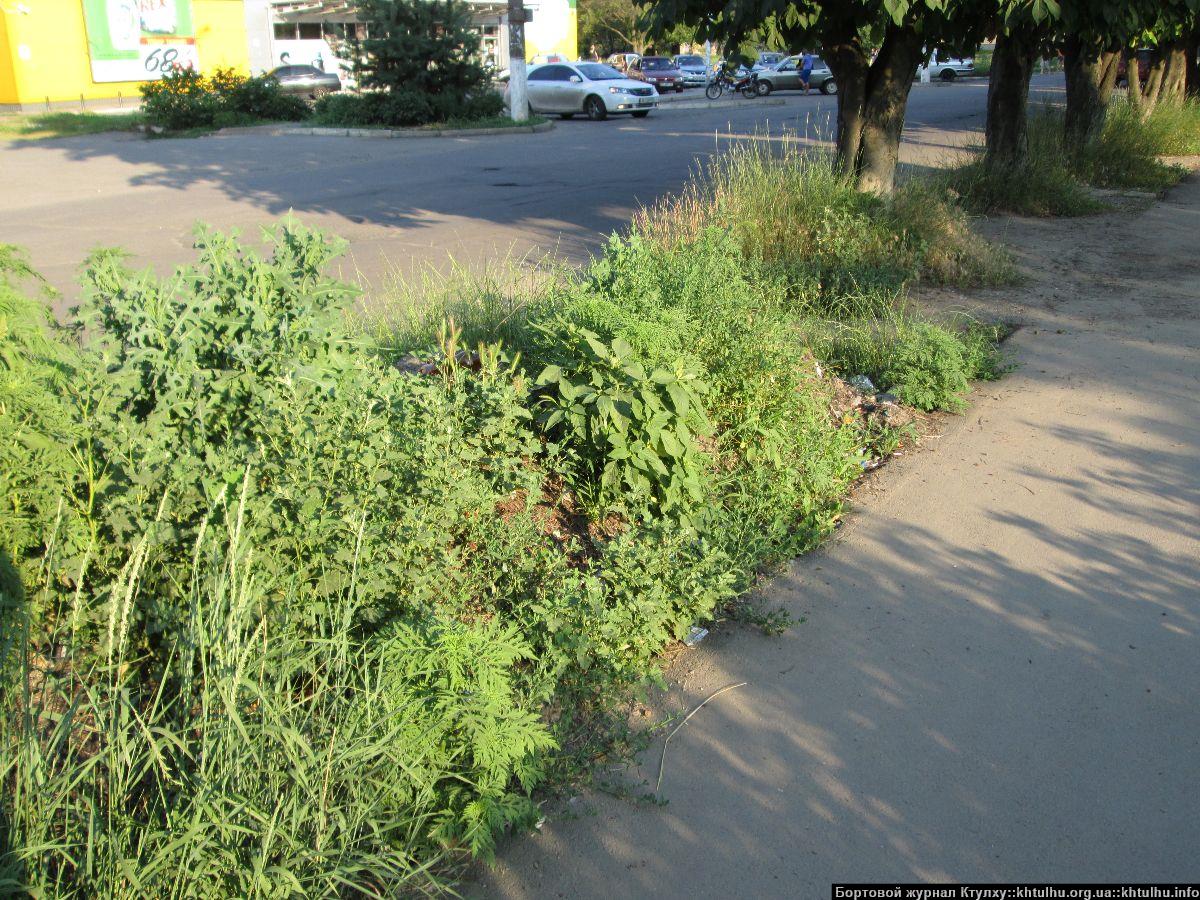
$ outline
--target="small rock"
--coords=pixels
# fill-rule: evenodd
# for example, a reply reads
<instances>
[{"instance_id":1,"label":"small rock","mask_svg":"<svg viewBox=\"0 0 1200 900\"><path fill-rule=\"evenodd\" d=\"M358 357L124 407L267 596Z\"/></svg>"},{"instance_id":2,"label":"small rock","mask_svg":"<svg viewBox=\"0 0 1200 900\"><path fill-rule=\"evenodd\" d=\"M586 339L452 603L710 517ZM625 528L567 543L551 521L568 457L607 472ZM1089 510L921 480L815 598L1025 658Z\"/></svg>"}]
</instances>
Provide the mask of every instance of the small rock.
<instances>
[{"instance_id":1,"label":"small rock","mask_svg":"<svg viewBox=\"0 0 1200 900\"><path fill-rule=\"evenodd\" d=\"M865 394L872 394L876 393L876 388L872 381L866 375L854 375L845 380L848 384Z\"/></svg>"}]
</instances>

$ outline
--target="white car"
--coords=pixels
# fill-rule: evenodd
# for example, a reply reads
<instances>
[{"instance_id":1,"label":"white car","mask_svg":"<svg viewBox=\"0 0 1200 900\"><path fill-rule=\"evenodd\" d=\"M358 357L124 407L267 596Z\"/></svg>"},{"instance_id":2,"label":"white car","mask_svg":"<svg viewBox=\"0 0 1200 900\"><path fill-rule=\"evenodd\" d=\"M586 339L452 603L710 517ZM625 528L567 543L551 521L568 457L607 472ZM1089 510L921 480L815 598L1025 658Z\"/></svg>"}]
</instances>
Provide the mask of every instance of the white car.
<instances>
[{"instance_id":1,"label":"white car","mask_svg":"<svg viewBox=\"0 0 1200 900\"><path fill-rule=\"evenodd\" d=\"M971 75L974 71L974 63L972 58L960 58L948 56L942 56L935 50L931 55L927 64L921 68L928 69L930 79L939 78L944 81L951 81L960 75Z\"/></svg>"},{"instance_id":2,"label":"white car","mask_svg":"<svg viewBox=\"0 0 1200 900\"><path fill-rule=\"evenodd\" d=\"M593 62L553 63L529 68L527 86L530 112L556 114L565 119L582 113L595 122L614 114L629 114L636 118L645 118L657 105L657 91L652 85L629 78L609 65ZM505 106L510 104L510 88L505 86Z\"/></svg>"}]
</instances>

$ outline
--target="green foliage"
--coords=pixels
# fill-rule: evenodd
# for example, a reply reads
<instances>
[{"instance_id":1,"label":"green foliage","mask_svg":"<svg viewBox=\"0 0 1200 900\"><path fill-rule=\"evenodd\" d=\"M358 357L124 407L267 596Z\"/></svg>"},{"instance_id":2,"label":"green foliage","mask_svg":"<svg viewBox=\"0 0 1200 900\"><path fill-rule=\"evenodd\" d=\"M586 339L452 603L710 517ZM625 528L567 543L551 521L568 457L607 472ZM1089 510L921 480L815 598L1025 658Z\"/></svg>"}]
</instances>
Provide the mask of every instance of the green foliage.
<instances>
[{"instance_id":1,"label":"green foliage","mask_svg":"<svg viewBox=\"0 0 1200 900\"><path fill-rule=\"evenodd\" d=\"M179 131L247 124L263 120L298 120L307 116L309 108L301 98L284 93L276 80L269 77L247 77L227 68L218 68L208 77L190 68L176 68L156 80L144 82L140 88L143 98L142 111L149 122L171 131Z\"/></svg>"},{"instance_id":2,"label":"green foliage","mask_svg":"<svg viewBox=\"0 0 1200 900\"><path fill-rule=\"evenodd\" d=\"M1166 102L1158 104L1147 116L1126 99L1110 103L1101 134L1081 150L1072 161L1073 168L1089 183L1104 187L1127 188L1156 192L1178 183L1184 175L1183 169L1160 162L1159 156L1194 153L1200 150L1200 102L1192 100L1181 103Z\"/></svg>"},{"instance_id":3,"label":"green foliage","mask_svg":"<svg viewBox=\"0 0 1200 900\"><path fill-rule=\"evenodd\" d=\"M1163 163L1158 157L1200 151L1200 103L1161 103L1145 117L1136 106L1123 99L1110 103L1101 134L1075 154L1066 151L1062 110L1046 107L1033 112L1029 121L1030 154L1027 165L1015 170L991 167L981 160L956 169L946 179L946 184L961 195L968 207L980 212L1007 211L1036 216L1072 216L1096 213L1109 207L1088 192L1086 185L1114 188L1126 188L1157 192L1177 183L1184 173L1180 168Z\"/></svg>"},{"instance_id":4,"label":"green foliage","mask_svg":"<svg viewBox=\"0 0 1200 900\"><path fill-rule=\"evenodd\" d=\"M416 94L434 101L443 118L455 118L446 110L460 107L474 97L490 92L490 79L479 57L479 38L472 21L473 14L468 5L457 0L363 0L356 6L361 21L367 23L370 38L353 42L354 72L360 86L393 94Z\"/></svg>"},{"instance_id":5,"label":"green foliage","mask_svg":"<svg viewBox=\"0 0 1200 900\"><path fill-rule=\"evenodd\" d=\"M901 331L891 348L887 367L880 374L880 382L903 403L927 411L939 408L957 410L965 406L965 396L969 390L967 364L963 356L963 345L956 335L941 327L926 323L918 323Z\"/></svg>"},{"instance_id":6,"label":"green foliage","mask_svg":"<svg viewBox=\"0 0 1200 900\"><path fill-rule=\"evenodd\" d=\"M396 89L391 91L359 94L332 94L318 99L314 109L314 123L322 125L353 127L369 127L380 126L407 127L455 121L473 124L473 120L484 120L498 115L504 103L499 94L486 92L464 97L447 94L424 94L414 90Z\"/></svg>"},{"instance_id":7,"label":"green foliage","mask_svg":"<svg viewBox=\"0 0 1200 900\"><path fill-rule=\"evenodd\" d=\"M963 408L971 380L994 380L1009 369L997 346L1003 327L970 321L943 325L923 320L899 309L887 320L863 318L815 324L811 333L815 351L843 376L866 375L875 385L895 395L904 404L928 411L936 409L956 411Z\"/></svg>"},{"instance_id":8,"label":"green foliage","mask_svg":"<svg viewBox=\"0 0 1200 900\"><path fill-rule=\"evenodd\" d=\"M943 190L916 179L903 183L892 198L884 199L857 191L827 154L788 149L779 154L758 145L745 145L711 160L704 178L676 196L638 215L637 230L663 247L693 242L709 227L730 231L743 255L761 262L785 284L794 302L814 311L833 311L847 298L879 292L894 293L918 274L935 281L968 284L1004 283L1013 277L1006 256L971 232L965 214Z\"/></svg>"},{"instance_id":9,"label":"green foliage","mask_svg":"<svg viewBox=\"0 0 1200 900\"><path fill-rule=\"evenodd\" d=\"M363 328L350 318L358 291L323 274L344 245L290 221L265 232L266 253L250 252L237 236L199 230L197 263L164 278L129 270L117 251L97 251L86 265L78 326L66 331L47 321L32 271L12 249L0 252L0 461L7 501L0 513L0 674L5 702L0 705L0 886L45 896L315 896L433 891L436 867L492 852L497 832L536 820L531 790L573 757L619 692L656 675L663 647L749 590L761 574L828 534L866 457L894 450L896 435L832 411L834 386L823 370L870 374L923 408L961 405L967 378L999 375L996 328L937 326L903 307L904 285L959 236L889 202L846 196L844 183L826 180L807 188L793 161L758 159L749 178L647 215L586 268L455 283L411 310L398 332ZM744 186L798 220L811 251L744 220L763 215ZM828 200L828 217L788 202L787 191ZM958 262L951 277L976 277Z\"/></svg>"},{"instance_id":10,"label":"green foliage","mask_svg":"<svg viewBox=\"0 0 1200 900\"><path fill-rule=\"evenodd\" d=\"M561 445L572 472L572 478L589 504L602 510L616 506L627 512L640 511L645 504L656 514L670 514L703 501L705 457L697 450L692 434L707 435L711 430L700 397L706 388L693 371L658 368L649 371L634 357L633 348L622 337L606 343L591 331L557 323L544 327L557 345L552 352L562 362L544 367L535 384L547 389L542 398L542 425Z\"/></svg>"}]
</instances>

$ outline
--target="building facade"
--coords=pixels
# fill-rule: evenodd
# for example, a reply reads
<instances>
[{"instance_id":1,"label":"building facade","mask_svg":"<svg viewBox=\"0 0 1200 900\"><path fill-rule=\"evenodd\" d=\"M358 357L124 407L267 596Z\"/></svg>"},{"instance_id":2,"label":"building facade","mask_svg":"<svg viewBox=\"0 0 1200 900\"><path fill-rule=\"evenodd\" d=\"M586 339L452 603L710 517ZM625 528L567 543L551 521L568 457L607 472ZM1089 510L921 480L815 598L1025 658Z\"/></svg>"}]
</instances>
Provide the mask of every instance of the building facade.
<instances>
[{"instance_id":1,"label":"building facade","mask_svg":"<svg viewBox=\"0 0 1200 900\"><path fill-rule=\"evenodd\" d=\"M357 19L353 0L266 0L270 8L270 30L267 36L271 46L272 65L291 64L311 64L328 71L338 64L336 50L347 38L366 37L365 26ZM525 29L527 59L531 61L553 55L575 60L577 56L577 31L576 0L525 0L524 6L531 18ZM497 71L508 67L507 3L502 0L464 0L474 13L473 20L480 36L481 52L487 65Z\"/></svg>"},{"instance_id":2,"label":"building facade","mask_svg":"<svg viewBox=\"0 0 1200 900\"><path fill-rule=\"evenodd\" d=\"M364 36L365 28L357 19L352 0L23 0L0 1L0 110L29 110L136 104L140 98L139 85L176 65L189 65L205 72L222 66L257 74L283 64L312 64L331 72L342 68L337 52L347 37ZM552 55L577 57L575 0L525 0L533 20L526 25L526 50L529 60ZM507 4L493 0L465 0L472 9L485 61L497 70L507 67Z\"/></svg>"},{"instance_id":3,"label":"building facade","mask_svg":"<svg viewBox=\"0 0 1200 900\"><path fill-rule=\"evenodd\" d=\"M193 64L204 70L226 65L243 71L249 68L246 10L243 0L3 0L0 4L0 109L37 109L95 105L98 101L135 103L140 99L139 84L175 64Z\"/></svg>"}]
</instances>

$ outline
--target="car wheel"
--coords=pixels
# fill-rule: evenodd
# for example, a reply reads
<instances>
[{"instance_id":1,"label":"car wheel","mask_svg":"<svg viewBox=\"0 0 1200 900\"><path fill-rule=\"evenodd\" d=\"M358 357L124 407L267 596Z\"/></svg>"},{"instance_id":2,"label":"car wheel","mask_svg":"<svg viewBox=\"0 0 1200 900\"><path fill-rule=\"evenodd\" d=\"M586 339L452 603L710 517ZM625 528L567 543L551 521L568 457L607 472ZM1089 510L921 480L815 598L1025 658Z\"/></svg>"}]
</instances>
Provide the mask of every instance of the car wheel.
<instances>
[{"instance_id":1,"label":"car wheel","mask_svg":"<svg viewBox=\"0 0 1200 900\"><path fill-rule=\"evenodd\" d=\"M952 69L944 69L939 76L945 82L950 82L954 80L956 76L956 72Z\"/></svg>"},{"instance_id":2,"label":"car wheel","mask_svg":"<svg viewBox=\"0 0 1200 900\"><path fill-rule=\"evenodd\" d=\"M644 110L640 111L631 112L631 116L638 119L645 118L649 115L649 110Z\"/></svg>"},{"instance_id":3,"label":"car wheel","mask_svg":"<svg viewBox=\"0 0 1200 900\"><path fill-rule=\"evenodd\" d=\"M682 85L678 85L676 88L676 93L682 93L684 89Z\"/></svg>"},{"instance_id":4,"label":"car wheel","mask_svg":"<svg viewBox=\"0 0 1200 900\"><path fill-rule=\"evenodd\" d=\"M607 117L607 109L603 101L598 96L592 95L587 98L584 105L584 110L589 120L594 121L604 121Z\"/></svg>"},{"instance_id":5,"label":"car wheel","mask_svg":"<svg viewBox=\"0 0 1200 900\"><path fill-rule=\"evenodd\" d=\"M773 84L769 81L760 81L758 84L758 96L763 97L769 96L773 90Z\"/></svg>"},{"instance_id":6,"label":"car wheel","mask_svg":"<svg viewBox=\"0 0 1200 900\"><path fill-rule=\"evenodd\" d=\"M822 84L820 89L823 94L828 95L835 95L838 89L836 81L832 78L829 78Z\"/></svg>"}]
</instances>

